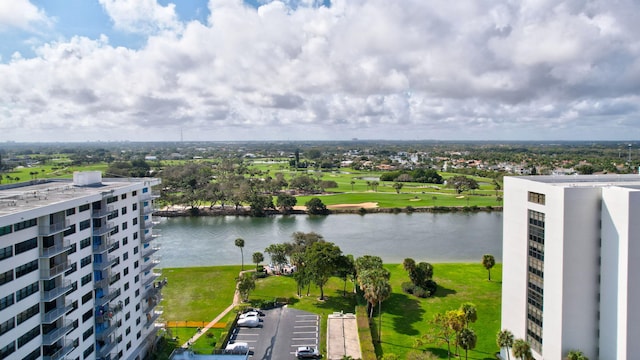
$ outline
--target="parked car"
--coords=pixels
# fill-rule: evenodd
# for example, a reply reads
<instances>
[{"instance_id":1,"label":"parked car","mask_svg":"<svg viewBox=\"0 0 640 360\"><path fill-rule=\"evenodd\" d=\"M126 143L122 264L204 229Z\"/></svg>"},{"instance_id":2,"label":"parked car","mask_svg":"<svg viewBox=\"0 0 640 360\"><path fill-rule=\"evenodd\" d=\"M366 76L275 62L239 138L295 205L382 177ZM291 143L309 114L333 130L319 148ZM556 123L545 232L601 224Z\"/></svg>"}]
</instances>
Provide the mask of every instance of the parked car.
<instances>
[{"instance_id":1,"label":"parked car","mask_svg":"<svg viewBox=\"0 0 640 360\"><path fill-rule=\"evenodd\" d=\"M257 308L251 308L251 307L243 310L243 314L254 312L256 312L260 317L265 316L265 314L261 309Z\"/></svg>"},{"instance_id":2,"label":"parked car","mask_svg":"<svg viewBox=\"0 0 640 360\"><path fill-rule=\"evenodd\" d=\"M249 347L248 343L244 342L236 342L232 343L229 343L225 348L226 351L240 352L245 353L249 352Z\"/></svg>"},{"instance_id":3,"label":"parked car","mask_svg":"<svg viewBox=\"0 0 640 360\"><path fill-rule=\"evenodd\" d=\"M256 317L256 318L260 316L258 312L254 311L250 311L245 313L244 313L239 316L240 319L248 318L252 317Z\"/></svg>"},{"instance_id":4,"label":"parked car","mask_svg":"<svg viewBox=\"0 0 640 360\"><path fill-rule=\"evenodd\" d=\"M306 346L301 346L303 347L298 347L295 353L297 359L318 359L321 357L317 349L317 348Z\"/></svg>"},{"instance_id":5,"label":"parked car","mask_svg":"<svg viewBox=\"0 0 640 360\"><path fill-rule=\"evenodd\" d=\"M254 317L241 318L238 320L236 325L239 327L247 327L254 328L260 326L260 321L258 317L256 316L252 316Z\"/></svg>"}]
</instances>

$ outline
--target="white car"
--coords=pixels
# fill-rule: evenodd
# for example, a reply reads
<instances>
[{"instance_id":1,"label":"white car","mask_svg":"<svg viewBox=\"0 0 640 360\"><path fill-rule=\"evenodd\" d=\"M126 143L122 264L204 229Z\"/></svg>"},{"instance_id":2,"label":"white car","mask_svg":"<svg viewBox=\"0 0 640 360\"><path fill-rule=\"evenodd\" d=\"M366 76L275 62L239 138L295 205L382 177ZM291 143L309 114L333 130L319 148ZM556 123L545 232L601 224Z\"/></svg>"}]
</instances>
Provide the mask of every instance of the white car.
<instances>
[{"instance_id":1,"label":"white car","mask_svg":"<svg viewBox=\"0 0 640 360\"><path fill-rule=\"evenodd\" d=\"M260 320L256 317L248 317L246 318L241 318L238 320L236 325L239 327L247 327L254 328L259 326L260 324Z\"/></svg>"},{"instance_id":2,"label":"white car","mask_svg":"<svg viewBox=\"0 0 640 360\"><path fill-rule=\"evenodd\" d=\"M235 343L230 343L226 346L225 350L230 351L234 351L241 352L245 353L249 351L249 347L248 343L244 342L233 342Z\"/></svg>"},{"instance_id":3,"label":"white car","mask_svg":"<svg viewBox=\"0 0 640 360\"><path fill-rule=\"evenodd\" d=\"M256 311L250 311L240 315L239 318L240 319L250 318L253 317L257 318L259 317L259 313Z\"/></svg>"}]
</instances>

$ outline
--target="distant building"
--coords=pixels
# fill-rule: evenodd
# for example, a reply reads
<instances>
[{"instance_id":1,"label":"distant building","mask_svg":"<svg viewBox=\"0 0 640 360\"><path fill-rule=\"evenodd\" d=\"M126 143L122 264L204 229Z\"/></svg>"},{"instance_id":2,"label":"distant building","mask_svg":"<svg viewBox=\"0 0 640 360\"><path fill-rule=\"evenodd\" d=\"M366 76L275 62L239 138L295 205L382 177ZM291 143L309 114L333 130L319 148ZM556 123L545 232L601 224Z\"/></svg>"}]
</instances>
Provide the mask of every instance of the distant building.
<instances>
[{"instance_id":1,"label":"distant building","mask_svg":"<svg viewBox=\"0 0 640 360\"><path fill-rule=\"evenodd\" d=\"M158 274L153 271L158 262L154 255L157 247L153 245L152 221L153 199L152 187L160 183L159 179L102 179L100 172L75 172L73 180L46 180L0 186L0 359L143 359L155 342L157 329L154 324L161 312L157 305L162 284L156 281Z\"/></svg>"},{"instance_id":2,"label":"distant building","mask_svg":"<svg viewBox=\"0 0 640 360\"><path fill-rule=\"evenodd\" d=\"M515 337L526 339L531 345L535 359L563 359L570 350L579 349L592 359L635 359L640 353L640 313L637 306L640 302L640 283L635 276L640 273L640 178L636 175L592 175L588 176L539 176L504 177L502 328L512 331ZM507 359L506 353L502 348L501 357Z\"/></svg>"}]
</instances>

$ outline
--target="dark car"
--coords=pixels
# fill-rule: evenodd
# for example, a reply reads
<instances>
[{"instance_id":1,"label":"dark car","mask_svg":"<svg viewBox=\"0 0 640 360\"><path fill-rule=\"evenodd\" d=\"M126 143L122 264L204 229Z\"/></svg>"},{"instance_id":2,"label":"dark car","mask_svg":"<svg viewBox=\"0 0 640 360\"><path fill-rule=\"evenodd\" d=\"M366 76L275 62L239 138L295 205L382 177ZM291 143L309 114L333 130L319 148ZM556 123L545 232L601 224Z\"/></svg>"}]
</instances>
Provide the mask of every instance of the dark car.
<instances>
[{"instance_id":1,"label":"dark car","mask_svg":"<svg viewBox=\"0 0 640 360\"><path fill-rule=\"evenodd\" d=\"M298 360L299 359L318 359L321 357L317 349L313 347L305 346L301 347L298 347L295 353Z\"/></svg>"}]
</instances>

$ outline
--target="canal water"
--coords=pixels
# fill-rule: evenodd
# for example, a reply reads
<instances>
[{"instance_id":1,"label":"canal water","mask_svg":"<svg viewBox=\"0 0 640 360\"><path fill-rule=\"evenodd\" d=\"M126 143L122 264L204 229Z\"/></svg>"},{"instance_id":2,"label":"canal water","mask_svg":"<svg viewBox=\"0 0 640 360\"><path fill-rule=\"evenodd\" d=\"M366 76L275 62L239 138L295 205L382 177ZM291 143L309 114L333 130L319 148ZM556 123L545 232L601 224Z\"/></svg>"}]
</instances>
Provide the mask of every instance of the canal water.
<instances>
[{"instance_id":1,"label":"canal water","mask_svg":"<svg viewBox=\"0 0 640 360\"><path fill-rule=\"evenodd\" d=\"M323 216L294 215L259 218L234 216L188 217L160 218L153 231L160 236L157 241L161 246L159 253L161 257L160 268L177 267L232 265L241 264L241 250L233 244L236 237L246 240L243 250L245 264L251 266L253 252L263 252L270 244L291 241L291 234L297 231L319 233L327 240L339 246L344 254L351 254L355 257L366 255L380 256L385 263L401 263L404 258L410 257L417 261L438 262L480 262L483 254L492 254L501 262L502 250L502 212L481 212L477 213L458 213L368 214L364 215L346 214ZM265 263L269 262L269 255L265 254Z\"/></svg>"}]
</instances>

